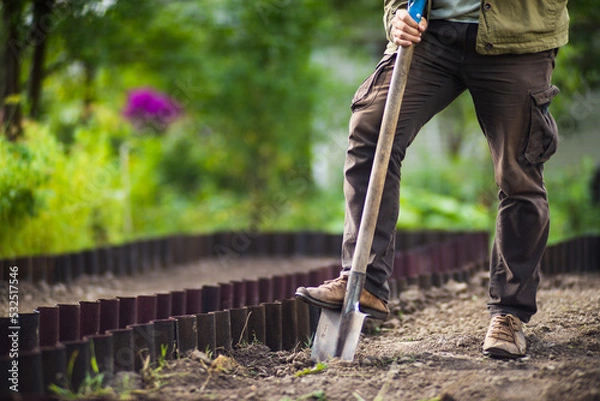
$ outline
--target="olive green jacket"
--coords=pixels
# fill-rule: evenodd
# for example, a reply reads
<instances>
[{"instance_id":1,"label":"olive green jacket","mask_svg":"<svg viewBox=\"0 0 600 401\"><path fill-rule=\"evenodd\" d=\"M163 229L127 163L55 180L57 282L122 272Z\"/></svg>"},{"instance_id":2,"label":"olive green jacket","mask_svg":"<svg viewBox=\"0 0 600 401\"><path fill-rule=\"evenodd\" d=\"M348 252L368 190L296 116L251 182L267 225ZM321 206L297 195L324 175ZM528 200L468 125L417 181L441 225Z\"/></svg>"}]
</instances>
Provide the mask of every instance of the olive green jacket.
<instances>
[{"instance_id":1,"label":"olive green jacket","mask_svg":"<svg viewBox=\"0 0 600 401\"><path fill-rule=\"evenodd\" d=\"M476 51L481 54L490 55L512 53L518 54L538 52L555 48L565 45L568 41L569 17L566 0L482 0L476 46ZM384 24L388 40L390 40L391 22L396 10L407 7L407 0L384 0ZM387 46L385 54L394 53L398 47L390 41ZM431 1L428 1L426 16L427 17L431 8Z\"/></svg>"}]
</instances>

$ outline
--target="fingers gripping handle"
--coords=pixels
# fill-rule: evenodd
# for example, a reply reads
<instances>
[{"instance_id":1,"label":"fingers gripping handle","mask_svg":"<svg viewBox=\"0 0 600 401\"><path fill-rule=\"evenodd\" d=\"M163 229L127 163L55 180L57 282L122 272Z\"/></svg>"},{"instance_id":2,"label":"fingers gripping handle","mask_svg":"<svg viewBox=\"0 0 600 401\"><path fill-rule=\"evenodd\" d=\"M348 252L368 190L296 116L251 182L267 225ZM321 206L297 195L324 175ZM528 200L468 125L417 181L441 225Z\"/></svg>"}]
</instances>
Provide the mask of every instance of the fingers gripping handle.
<instances>
[{"instance_id":1,"label":"fingers gripping handle","mask_svg":"<svg viewBox=\"0 0 600 401\"><path fill-rule=\"evenodd\" d=\"M423 16L427 0L409 0L408 5L408 13L418 24Z\"/></svg>"}]
</instances>

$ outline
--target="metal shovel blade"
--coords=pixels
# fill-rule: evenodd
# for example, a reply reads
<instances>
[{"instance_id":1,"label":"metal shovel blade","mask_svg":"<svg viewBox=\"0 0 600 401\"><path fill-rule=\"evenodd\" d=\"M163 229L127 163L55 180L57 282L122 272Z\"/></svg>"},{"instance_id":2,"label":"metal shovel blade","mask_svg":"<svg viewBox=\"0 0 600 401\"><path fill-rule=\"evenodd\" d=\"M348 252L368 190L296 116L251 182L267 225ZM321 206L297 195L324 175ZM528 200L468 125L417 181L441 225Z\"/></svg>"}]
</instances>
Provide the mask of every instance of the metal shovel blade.
<instances>
[{"instance_id":1,"label":"metal shovel blade","mask_svg":"<svg viewBox=\"0 0 600 401\"><path fill-rule=\"evenodd\" d=\"M352 311L347 314L343 320L342 315L342 311L326 309L322 309L317 328L311 354L311 359L318 362L325 361L332 358L337 357L345 361L353 361L356 350L357 349L364 321L367 315L359 311Z\"/></svg>"}]
</instances>

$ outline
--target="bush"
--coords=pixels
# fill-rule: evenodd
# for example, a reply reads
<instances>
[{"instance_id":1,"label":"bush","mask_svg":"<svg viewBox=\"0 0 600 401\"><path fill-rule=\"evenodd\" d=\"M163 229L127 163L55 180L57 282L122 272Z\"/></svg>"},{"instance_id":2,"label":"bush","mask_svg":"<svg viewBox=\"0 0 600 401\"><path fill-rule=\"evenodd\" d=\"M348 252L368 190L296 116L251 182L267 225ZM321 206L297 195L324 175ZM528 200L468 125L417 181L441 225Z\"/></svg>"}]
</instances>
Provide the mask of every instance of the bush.
<instances>
[{"instance_id":1,"label":"bush","mask_svg":"<svg viewBox=\"0 0 600 401\"><path fill-rule=\"evenodd\" d=\"M75 141L68 152L49 131L48 127L27 123L24 141L17 143L0 142L2 161L0 168L2 210L0 222L5 229L0 236L0 256L28 255L86 248L122 239L122 196L118 166L114 162L106 135L92 129L79 128L75 134Z\"/></svg>"},{"instance_id":2,"label":"bush","mask_svg":"<svg viewBox=\"0 0 600 401\"><path fill-rule=\"evenodd\" d=\"M3 227L10 229L0 231L0 239L7 240L3 237L14 235L14 230L21 220L35 216L39 207L39 199L36 199L36 192L46 179L43 170L44 161L40 154L22 143L8 142L3 135L0 139L0 222Z\"/></svg>"},{"instance_id":3,"label":"bush","mask_svg":"<svg viewBox=\"0 0 600 401\"><path fill-rule=\"evenodd\" d=\"M591 181L596 167L592 159L584 159L577 165L568 167L547 176L546 186L548 190L551 216L550 243L553 243L579 235L600 233L600 206L592 202Z\"/></svg>"}]
</instances>

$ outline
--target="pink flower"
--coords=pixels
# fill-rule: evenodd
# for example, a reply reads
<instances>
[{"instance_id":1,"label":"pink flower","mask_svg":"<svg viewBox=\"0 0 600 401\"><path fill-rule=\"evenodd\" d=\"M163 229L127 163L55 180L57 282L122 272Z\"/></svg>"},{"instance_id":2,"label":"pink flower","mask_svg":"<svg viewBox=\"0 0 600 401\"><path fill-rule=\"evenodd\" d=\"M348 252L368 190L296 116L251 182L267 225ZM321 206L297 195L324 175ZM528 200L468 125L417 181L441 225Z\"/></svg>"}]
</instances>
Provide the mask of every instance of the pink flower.
<instances>
[{"instance_id":1,"label":"pink flower","mask_svg":"<svg viewBox=\"0 0 600 401\"><path fill-rule=\"evenodd\" d=\"M171 123L181 116L182 112L182 107L174 100L162 93L150 88L139 88L129 92L127 103L123 113L124 117L130 121L137 129L151 128L158 132L162 132L166 130Z\"/></svg>"}]
</instances>

